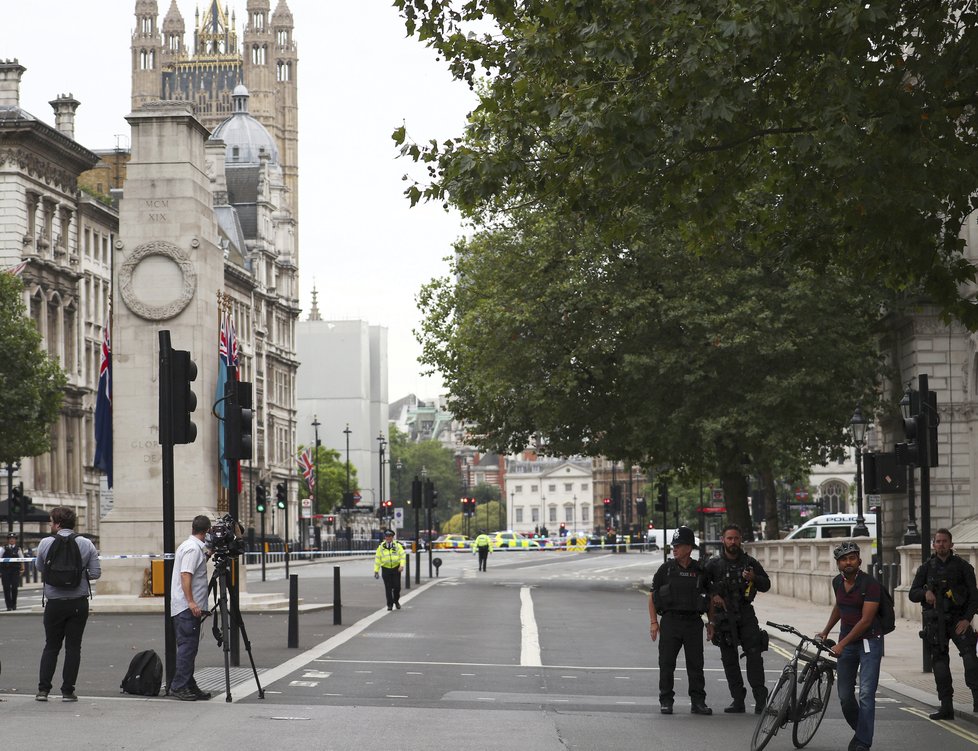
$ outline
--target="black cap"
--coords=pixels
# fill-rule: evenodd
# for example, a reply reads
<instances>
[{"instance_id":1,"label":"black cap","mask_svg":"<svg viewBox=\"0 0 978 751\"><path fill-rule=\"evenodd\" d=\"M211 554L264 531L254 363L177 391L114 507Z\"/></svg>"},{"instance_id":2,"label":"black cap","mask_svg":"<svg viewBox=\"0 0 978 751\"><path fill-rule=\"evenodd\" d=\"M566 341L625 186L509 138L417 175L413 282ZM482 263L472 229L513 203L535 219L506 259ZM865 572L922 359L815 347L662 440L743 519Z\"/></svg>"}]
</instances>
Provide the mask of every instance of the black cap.
<instances>
[{"instance_id":1,"label":"black cap","mask_svg":"<svg viewBox=\"0 0 978 751\"><path fill-rule=\"evenodd\" d=\"M695 542L695 536L693 532L689 527L681 526L675 530L671 544L674 546L678 544L686 544L690 545L694 548L698 548Z\"/></svg>"},{"instance_id":2,"label":"black cap","mask_svg":"<svg viewBox=\"0 0 978 751\"><path fill-rule=\"evenodd\" d=\"M392 536L394 535L394 531L390 529L386 529L384 532L384 536Z\"/></svg>"}]
</instances>

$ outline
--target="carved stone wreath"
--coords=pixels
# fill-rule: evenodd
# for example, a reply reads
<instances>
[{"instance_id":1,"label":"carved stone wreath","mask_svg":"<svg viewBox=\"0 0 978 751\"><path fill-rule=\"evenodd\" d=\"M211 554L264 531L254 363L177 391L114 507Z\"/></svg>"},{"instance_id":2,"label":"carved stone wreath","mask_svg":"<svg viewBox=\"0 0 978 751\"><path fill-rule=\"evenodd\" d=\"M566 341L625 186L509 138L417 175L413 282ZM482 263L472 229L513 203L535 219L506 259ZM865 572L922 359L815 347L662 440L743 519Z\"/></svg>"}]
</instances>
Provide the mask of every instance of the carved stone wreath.
<instances>
[{"instance_id":1,"label":"carved stone wreath","mask_svg":"<svg viewBox=\"0 0 978 751\"><path fill-rule=\"evenodd\" d=\"M197 276L193 263L185 252L173 244L163 241L153 241L139 245L123 262L119 274L119 280L121 295L127 307L136 315L147 320L162 321L175 317L185 308L193 298L196 288ZM163 305L150 305L139 299L133 286L133 274L137 266L149 256L161 256L171 260L180 268L183 285L178 297L172 301Z\"/></svg>"}]
</instances>

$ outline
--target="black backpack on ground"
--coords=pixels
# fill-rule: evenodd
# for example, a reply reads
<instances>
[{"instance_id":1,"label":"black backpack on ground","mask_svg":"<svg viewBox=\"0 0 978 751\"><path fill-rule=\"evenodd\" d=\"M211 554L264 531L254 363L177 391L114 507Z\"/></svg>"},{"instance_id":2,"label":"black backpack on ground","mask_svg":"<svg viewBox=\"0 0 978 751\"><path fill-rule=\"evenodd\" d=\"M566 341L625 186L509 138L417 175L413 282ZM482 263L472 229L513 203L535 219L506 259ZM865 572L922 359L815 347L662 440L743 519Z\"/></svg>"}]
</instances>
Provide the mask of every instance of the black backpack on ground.
<instances>
[{"instance_id":1,"label":"black backpack on ground","mask_svg":"<svg viewBox=\"0 0 978 751\"><path fill-rule=\"evenodd\" d=\"M146 650L138 653L132 658L127 671L120 686L122 692L135 695L152 696L159 695L162 683L163 667L161 659L154 650Z\"/></svg>"},{"instance_id":2,"label":"black backpack on ground","mask_svg":"<svg viewBox=\"0 0 978 751\"><path fill-rule=\"evenodd\" d=\"M883 635L888 634L895 630L895 609L892 597L886 588L880 585L881 596L877 614L880 619ZM835 577L833 584L833 588L837 593L842 586L843 576L840 574ZM866 596L866 588L864 579L860 593L864 601ZM868 574L863 574L868 577Z\"/></svg>"},{"instance_id":3,"label":"black backpack on ground","mask_svg":"<svg viewBox=\"0 0 978 751\"><path fill-rule=\"evenodd\" d=\"M57 534L45 557L45 564L43 574L44 583L51 586L64 589L76 589L81 583L84 576L84 569L80 549L75 539L78 534L72 533L66 536Z\"/></svg>"}]
</instances>

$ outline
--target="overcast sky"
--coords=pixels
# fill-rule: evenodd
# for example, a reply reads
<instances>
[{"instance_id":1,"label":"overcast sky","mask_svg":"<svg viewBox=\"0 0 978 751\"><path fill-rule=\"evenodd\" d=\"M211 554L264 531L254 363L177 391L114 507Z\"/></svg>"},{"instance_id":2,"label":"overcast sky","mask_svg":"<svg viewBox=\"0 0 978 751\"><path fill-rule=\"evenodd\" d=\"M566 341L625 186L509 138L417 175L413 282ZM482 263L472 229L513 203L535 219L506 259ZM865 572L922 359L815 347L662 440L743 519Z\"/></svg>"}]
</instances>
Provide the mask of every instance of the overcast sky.
<instances>
[{"instance_id":1,"label":"overcast sky","mask_svg":"<svg viewBox=\"0 0 978 751\"><path fill-rule=\"evenodd\" d=\"M307 317L314 281L319 293L319 307L323 318L360 318L389 329L389 395L391 402L411 392L430 398L442 392L439 378L422 378L417 360L420 349L411 333L421 319L414 300L422 283L446 271L444 259L463 230L459 217L433 204L409 209L401 176L406 172L421 174L412 164L398 158L389 134L404 121L416 141L459 135L475 99L465 84L453 81L433 52L405 34L403 24L388 0L287 0L294 17L298 56L300 176L300 274L302 318ZM76 140L90 149L114 148L118 135L127 135L131 88L130 42L135 23L135 0L100 0L79 5L76 0L20 3L0 27L0 59L17 59L27 69L21 83L21 108L53 125L52 98L71 92L81 103L76 116ZM191 46L195 8L209 5L208 1L176 0L187 26L186 45ZM246 0L221 0L236 12L239 40L244 27ZM171 0L158 0L161 24ZM273 12L279 0L270 0Z\"/></svg>"}]
</instances>

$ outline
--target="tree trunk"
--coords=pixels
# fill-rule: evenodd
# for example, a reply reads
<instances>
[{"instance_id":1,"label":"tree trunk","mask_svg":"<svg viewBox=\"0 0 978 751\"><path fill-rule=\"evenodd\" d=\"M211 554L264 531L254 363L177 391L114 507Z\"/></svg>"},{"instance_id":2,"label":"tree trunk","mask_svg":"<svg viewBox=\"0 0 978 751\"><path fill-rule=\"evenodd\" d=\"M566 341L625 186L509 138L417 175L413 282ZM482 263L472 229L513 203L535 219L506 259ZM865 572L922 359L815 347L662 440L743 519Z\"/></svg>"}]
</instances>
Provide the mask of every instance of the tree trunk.
<instances>
[{"instance_id":1,"label":"tree trunk","mask_svg":"<svg viewBox=\"0 0 978 751\"><path fill-rule=\"evenodd\" d=\"M769 468L761 472L761 476L765 494L765 519L764 540L776 540L780 539L779 519L778 508L778 502L773 473Z\"/></svg>"},{"instance_id":2,"label":"tree trunk","mask_svg":"<svg viewBox=\"0 0 978 751\"><path fill-rule=\"evenodd\" d=\"M745 541L753 540L753 526L750 515L750 510L748 504L748 491L749 487L747 477L741 472L734 472L728 471L721 475L721 485L723 489L727 512L727 519L729 523L735 523L741 527Z\"/></svg>"}]
</instances>

